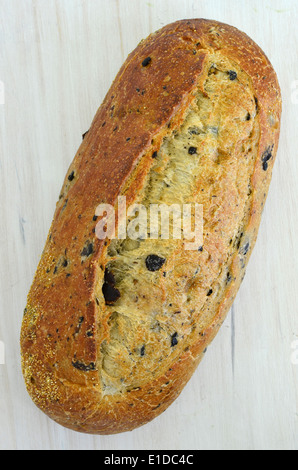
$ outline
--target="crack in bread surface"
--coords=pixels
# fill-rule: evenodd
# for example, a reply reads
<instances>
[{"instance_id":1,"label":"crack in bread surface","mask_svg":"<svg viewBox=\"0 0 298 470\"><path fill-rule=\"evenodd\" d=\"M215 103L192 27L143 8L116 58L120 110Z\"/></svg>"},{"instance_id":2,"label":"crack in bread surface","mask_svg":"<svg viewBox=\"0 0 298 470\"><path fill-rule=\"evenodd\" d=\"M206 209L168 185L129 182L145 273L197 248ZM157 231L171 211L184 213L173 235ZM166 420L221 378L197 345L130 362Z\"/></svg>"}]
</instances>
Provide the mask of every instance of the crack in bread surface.
<instances>
[{"instance_id":1,"label":"crack in bread surface","mask_svg":"<svg viewBox=\"0 0 298 470\"><path fill-rule=\"evenodd\" d=\"M101 377L103 392L106 396L135 389L165 373L187 348L194 335L202 335L212 320L215 311L228 285L232 281L229 266L236 251L244 258L249 248L249 241L245 237L245 225L249 212L251 196L250 182L256 160L259 137L259 123L253 87L249 78L238 65L221 56L220 52L209 56L208 75L202 88L198 88L195 99L188 109L181 127L172 131L163 141L146 178L146 183L136 202L142 204L149 210L150 204L176 204L197 203L203 205L204 219L204 243L194 251L184 250L184 240L159 239L113 240L107 250L106 269L113 277L113 285L121 295L113 304L108 306L108 331L100 346ZM146 258L154 254L165 261L161 268L153 272L147 269Z\"/></svg>"}]
</instances>

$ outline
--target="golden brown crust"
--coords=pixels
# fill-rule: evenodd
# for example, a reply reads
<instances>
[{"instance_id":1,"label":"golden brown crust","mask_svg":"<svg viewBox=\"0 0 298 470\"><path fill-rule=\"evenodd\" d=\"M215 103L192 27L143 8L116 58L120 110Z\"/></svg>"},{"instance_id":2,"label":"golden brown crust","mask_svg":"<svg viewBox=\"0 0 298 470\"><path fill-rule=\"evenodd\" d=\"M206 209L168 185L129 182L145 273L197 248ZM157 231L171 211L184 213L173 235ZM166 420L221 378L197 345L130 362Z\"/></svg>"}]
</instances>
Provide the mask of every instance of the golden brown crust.
<instances>
[{"instance_id":1,"label":"golden brown crust","mask_svg":"<svg viewBox=\"0 0 298 470\"><path fill-rule=\"evenodd\" d=\"M226 289L225 296L203 336L194 337L193 343L169 369L166 373L141 388L122 395L105 395L102 390L98 369L98 352L100 345L98 322L108 327L104 312L99 320L95 292L96 283L103 279L104 263L106 251L104 243L95 237L94 230L96 223L93 219L96 207L101 203L115 204L116 198L125 189L128 201L132 201L149 168L149 160L142 157L159 149L163 137L169 129L177 127L190 103L199 84L206 75L205 65L210 54L216 51L238 64L251 79L254 88L261 132L252 180L252 201L247 219L245 231L252 248L255 243L264 201L267 195L278 144L281 109L281 97L276 75L268 59L256 44L243 33L230 26L209 20L193 19L170 24L140 43L121 68L82 143L66 176L49 235L29 295L21 332L22 365L27 388L35 404L58 423L81 432L104 434L128 431L149 421L166 409L181 391L203 356L203 351L213 338L231 306L241 282L243 260L236 251L232 265L233 280ZM136 169L140 175L139 179L129 180ZM160 391L162 386L164 391L161 400Z\"/></svg>"}]
</instances>

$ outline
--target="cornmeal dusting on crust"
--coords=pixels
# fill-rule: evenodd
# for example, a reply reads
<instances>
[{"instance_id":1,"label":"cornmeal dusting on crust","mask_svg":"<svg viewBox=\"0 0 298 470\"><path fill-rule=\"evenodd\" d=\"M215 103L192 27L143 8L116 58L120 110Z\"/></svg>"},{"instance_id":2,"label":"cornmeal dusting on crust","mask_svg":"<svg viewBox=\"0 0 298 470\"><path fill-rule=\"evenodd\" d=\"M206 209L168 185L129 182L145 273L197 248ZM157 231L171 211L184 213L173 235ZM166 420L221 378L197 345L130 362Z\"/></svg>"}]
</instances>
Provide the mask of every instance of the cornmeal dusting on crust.
<instances>
[{"instance_id":1,"label":"cornmeal dusting on crust","mask_svg":"<svg viewBox=\"0 0 298 470\"><path fill-rule=\"evenodd\" d=\"M61 395L59 391L59 387L56 380L51 377L48 370L46 370L44 366L44 362L33 355L23 357L22 364L23 369L24 373L24 377L27 387L33 391L33 400L43 409L49 402L54 401L58 401ZM40 385L38 387L34 387L36 379Z\"/></svg>"}]
</instances>

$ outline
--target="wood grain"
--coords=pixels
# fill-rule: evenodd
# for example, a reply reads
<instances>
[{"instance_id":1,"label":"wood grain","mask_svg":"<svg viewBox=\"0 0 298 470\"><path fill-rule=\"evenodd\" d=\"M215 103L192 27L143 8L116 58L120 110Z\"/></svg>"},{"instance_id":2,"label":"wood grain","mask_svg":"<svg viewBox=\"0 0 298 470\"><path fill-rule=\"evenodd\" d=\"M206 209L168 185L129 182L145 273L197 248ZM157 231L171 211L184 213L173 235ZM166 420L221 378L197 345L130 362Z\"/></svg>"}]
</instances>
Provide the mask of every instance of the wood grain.
<instances>
[{"instance_id":1,"label":"wood grain","mask_svg":"<svg viewBox=\"0 0 298 470\"><path fill-rule=\"evenodd\" d=\"M1 43L0 80L4 87L5 103L0 98L0 180L1 202L0 248L1 252L0 341L5 345L5 364L0 360L0 449L205 449L298 449L298 366L294 359L294 341L298 339L297 248L297 174L296 141L298 104L295 95L295 82L298 78L297 51L298 38L294 20L297 15L297 2L293 0L274 0L265 2L238 0L236 9L233 1L154 0L12 0L0 0L0 39ZM162 26L178 19L204 16L231 24L249 34L265 51L276 69L282 89L284 108L279 151L258 240L248 268L246 277L228 318L193 378L179 398L165 413L148 425L131 433L104 437L85 436L65 429L52 422L34 406L26 392L20 368L19 351L19 331L26 298L45 240L65 173L98 107L125 58L141 39Z\"/></svg>"}]
</instances>

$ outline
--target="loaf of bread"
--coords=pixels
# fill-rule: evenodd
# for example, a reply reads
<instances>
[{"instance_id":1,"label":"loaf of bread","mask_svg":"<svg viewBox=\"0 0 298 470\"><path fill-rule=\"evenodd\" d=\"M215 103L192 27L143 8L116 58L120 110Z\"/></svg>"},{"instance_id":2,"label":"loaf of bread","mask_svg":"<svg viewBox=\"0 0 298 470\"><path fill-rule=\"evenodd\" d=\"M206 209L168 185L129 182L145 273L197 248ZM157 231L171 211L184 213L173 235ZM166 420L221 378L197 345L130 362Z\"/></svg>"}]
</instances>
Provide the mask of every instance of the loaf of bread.
<instances>
[{"instance_id":1,"label":"loaf of bread","mask_svg":"<svg viewBox=\"0 0 298 470\"><path fill-rule=\"evenodd\" d=\"M22 368L27 389L34 403L51 418L65 427L84 433L110 434L128 431L145 424L163 412L176 398L192 375L227 314L243 279L248 260L255 243L278 145L281 111L281 95L276 75L267 57L247 35L228 25L203 19L181 20L164 27L141 42L124 63L98 111L66 175L44 250L29 294L21 331ZM203 206L203 242L193 250L185 250L185 240L171 237L98 238L98 206L106 203L119 213L118 196L126 197L126 205L139 204L146 208L160 204L170 205L197 204Z\"/></svg>"}]
</instances>

